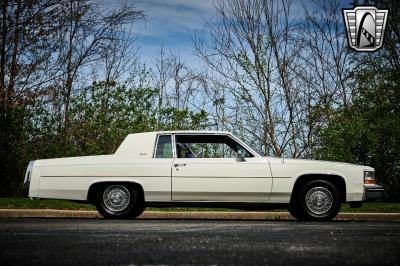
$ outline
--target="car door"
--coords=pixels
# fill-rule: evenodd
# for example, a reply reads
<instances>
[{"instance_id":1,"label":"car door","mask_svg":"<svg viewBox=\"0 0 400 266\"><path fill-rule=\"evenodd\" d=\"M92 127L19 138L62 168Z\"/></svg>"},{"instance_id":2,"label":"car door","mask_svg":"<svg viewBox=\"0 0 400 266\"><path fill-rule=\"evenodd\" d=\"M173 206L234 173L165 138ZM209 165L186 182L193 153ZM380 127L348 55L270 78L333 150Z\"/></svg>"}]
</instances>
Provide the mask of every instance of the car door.
<instances>
[{"instance_id":1,"label":"car door","mask_svg":"<svg viewBox=\"0 0 400 266\"><path fill-rule=\"evenodd\" d=\"M171 201L172 197L171 192L171 170L173 159L172 134L158 134L156 140L154 152L153 157L150 161L146 166L146 173L154 173L152 177L147 177L145 180L147 185L148 185L146 193L146 200L153 201Z\"/></svg>"},{"instance_id":2,"label":"car door","mask_svg":"<svg viewBox=\"0 0 400 266\"><path fill-rule=\"evenodd\" d=\"M172 169L172 201L206 201L229 202L267 202L271 190L272 180L267 160L259 156L241 159L233 158L174 158Z\"/></svg>"}]
</instances>

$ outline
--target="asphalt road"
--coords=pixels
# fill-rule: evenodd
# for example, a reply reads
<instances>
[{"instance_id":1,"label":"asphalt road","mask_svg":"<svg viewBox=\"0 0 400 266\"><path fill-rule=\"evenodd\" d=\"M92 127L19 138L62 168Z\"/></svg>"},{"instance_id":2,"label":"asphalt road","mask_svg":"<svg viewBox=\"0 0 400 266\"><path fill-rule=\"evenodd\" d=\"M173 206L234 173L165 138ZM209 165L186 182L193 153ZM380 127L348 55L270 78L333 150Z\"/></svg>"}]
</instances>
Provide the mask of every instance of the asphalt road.
<instances>
[{"instance_id":1,"label":"asphalt road","mask_svg":"<svg viewBox=\"0 0 400 266\"><path fill-rule=\"evenodd\" d=\"M88 219L38 219L18 218L14 219L0 219L0 265L128 265L186 265L190 264L215 265L321 265L400 265L400 223L370 222L352 222L338 221L323 223L308 223L293 221L265 221L261 222L243 221L201 221L147 220L119 221Z\"/></svg>"}]
</instances>

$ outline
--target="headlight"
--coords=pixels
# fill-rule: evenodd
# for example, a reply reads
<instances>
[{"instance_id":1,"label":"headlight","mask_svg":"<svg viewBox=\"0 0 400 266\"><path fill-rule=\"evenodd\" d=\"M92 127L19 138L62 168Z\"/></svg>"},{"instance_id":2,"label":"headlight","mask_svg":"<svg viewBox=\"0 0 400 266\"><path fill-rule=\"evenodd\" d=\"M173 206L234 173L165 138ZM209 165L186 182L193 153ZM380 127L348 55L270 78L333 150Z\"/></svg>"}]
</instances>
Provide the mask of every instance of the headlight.
<instances>
[{"instance_id":1,"label":"headlight","mask_svg":"<svg viewBox=\"0 0 400 266\"><path fill-rule=\"evenodd\" d=\"M364 172L364 184L375 184L375 173L374 171L366 170Z\"/></svg>"}]
</instances>

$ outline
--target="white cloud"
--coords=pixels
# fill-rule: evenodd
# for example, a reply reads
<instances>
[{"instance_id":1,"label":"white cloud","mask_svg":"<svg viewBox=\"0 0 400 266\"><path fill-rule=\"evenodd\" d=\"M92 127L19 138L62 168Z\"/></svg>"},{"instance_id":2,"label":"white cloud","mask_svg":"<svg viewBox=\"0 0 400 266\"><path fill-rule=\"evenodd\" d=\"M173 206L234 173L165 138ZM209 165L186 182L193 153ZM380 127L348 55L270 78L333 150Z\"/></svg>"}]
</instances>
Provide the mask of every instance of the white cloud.
<instances>
[{"instance_id":1,"label":"white cloud","mask_svg":"<svg viewBox=\"0 0 400 266\"><path fill-rule=\"evenodd\" d=\"M160 36L172 35L178 33L190 34L190 32L198 29L202 29L205 22L214 16L214 9L211 0L197 1L173 0L170 1L154 0L149 1L141 0L136 2L137 8L143 10L146 16L146 22L141 23L137 29L138 33L144 36Z\"/></svg>"}]
</instances>

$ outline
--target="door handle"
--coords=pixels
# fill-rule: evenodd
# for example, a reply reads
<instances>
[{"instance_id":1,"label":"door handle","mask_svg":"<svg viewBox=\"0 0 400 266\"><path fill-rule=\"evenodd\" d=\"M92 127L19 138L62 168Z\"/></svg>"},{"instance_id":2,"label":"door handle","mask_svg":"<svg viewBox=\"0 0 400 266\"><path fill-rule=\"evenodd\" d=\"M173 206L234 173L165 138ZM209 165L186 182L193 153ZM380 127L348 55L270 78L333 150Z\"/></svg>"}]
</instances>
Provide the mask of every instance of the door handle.
<instances>
[{"instance_id":1,"label":"door handle","mask_svg":"<svg viewBox=\"0 0 400 266\"><path fill-rule=\"evenodd\" d=\"M173 165L175 166L173 167L182 167L188 165L185 163L178 163Z\"/></svg>"}]
</instances>

